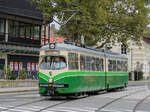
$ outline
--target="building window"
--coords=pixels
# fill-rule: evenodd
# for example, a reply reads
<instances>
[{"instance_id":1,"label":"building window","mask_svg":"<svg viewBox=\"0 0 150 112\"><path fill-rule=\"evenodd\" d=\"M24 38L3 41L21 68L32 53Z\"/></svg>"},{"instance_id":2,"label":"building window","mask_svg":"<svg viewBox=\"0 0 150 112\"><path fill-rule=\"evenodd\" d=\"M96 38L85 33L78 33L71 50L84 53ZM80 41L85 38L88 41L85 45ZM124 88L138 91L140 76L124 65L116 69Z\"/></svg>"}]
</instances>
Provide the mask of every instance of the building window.
<instances>
[{"instance_id":1,"label":"building window","mask_svg":"<svg viewBox=\"0 0 150 112\"><path fill-rule=\"evenodd\" d=\"M30 24L26 24L26 38L30 38L31 32L30 34L31 30L31 25Z\"/></svg>"},{"instance_id":2,"label":"building window","mask_svg":"<svg viewBox=\"0 0 150 112\"><path fill-rule=\"evenodd\" d=\"M20 31L20 37L25 38L26 36L25 24L24 23L20 23L19 25Z\"/></svg>"},{"instance_id":3,"label":"building window","mask_svg":"<svg viewBox=\"0 0 150 112\"><path fill-rule=\"evenodd\" d=\"M127 49L126 45L122 44L121 45L121 54L127 54Z\"/></svg>"},{"instance_id":4,"label":"building window","mask_svg":"<svg viewBox=\"0 0 150 112\"><path fill-rule=\"evenodd\" d=\"M39 26L34 26L34 38L35 40L39 40L40 28Z\"/></svg>"},{"instance_id":5,"label":"building window","mask_svg":"<svg viewBox=\"0 0 150 112\"><path fill-rule=\"evenodd\" d=\"M1 19L0 17L0 35L4 35L5 31L5 19Z\"/></svg>"},{"instance_id":6,"label":"building window","mask_svg":"<svg viewBox=\"0 0 150 112\"><path fill-rule=\"evenodd\" d=\"M40 40L40 35L41 37L40 33L41 29L40 31L40 25L30 24L16 21L10 20L9 21L9 27L8 31L9 33L9 37L14 37L14 38L18 37L34 40Z\"/></svg>"}]
</instances>

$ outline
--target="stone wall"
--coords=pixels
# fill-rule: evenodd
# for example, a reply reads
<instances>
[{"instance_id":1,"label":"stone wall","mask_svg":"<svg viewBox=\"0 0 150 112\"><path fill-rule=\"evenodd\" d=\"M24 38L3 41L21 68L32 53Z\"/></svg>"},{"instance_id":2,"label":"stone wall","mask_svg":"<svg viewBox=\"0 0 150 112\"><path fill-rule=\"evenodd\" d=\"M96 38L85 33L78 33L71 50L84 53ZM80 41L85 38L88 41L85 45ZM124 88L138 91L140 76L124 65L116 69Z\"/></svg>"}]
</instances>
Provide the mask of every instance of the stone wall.
<instances>
[{"instance_id":1,"label":"stone wall","mask_svg":"<svg viewBox=\"0 0 150 112\"><path fill-rule=\"evenodd\" d=\"M20 87L38 87L38 81L36 80L0 80L0 88L7 88Z\"/></svg>"}]
</instances>

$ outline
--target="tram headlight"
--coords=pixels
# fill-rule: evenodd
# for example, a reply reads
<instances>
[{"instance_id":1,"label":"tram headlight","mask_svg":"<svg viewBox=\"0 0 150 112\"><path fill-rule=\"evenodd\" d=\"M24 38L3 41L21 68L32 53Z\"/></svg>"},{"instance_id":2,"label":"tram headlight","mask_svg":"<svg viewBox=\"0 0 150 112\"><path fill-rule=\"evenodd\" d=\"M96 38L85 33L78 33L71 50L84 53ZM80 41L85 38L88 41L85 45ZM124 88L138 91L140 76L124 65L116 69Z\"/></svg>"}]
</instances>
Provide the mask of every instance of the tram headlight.
<instances>
[{"instance_id":1,"label":"tram headlight","mask_svg":"<svg viewBox=\"0 0 150 112\"><path fill-rule=\"evenodd\" d=\"M53 82L53 79L51 77L48 82L51 83Z\"/></svg>"}]
</instances>

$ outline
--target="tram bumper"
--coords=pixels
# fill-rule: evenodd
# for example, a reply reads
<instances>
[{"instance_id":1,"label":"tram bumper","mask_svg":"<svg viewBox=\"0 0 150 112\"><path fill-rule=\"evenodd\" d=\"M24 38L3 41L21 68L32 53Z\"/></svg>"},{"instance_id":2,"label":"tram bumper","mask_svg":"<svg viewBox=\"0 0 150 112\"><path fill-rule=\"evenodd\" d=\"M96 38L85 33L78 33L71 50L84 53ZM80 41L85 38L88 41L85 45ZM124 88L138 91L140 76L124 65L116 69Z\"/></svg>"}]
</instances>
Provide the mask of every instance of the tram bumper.
<instances>
[{"instance_id":1,"label":"tram bumper","mask_svg":"<svg viewBox=\"0 0 150 112\"><path fill-rule=\"evenodd\" d=\"M56 84L51 83L47 84L39 84L39 87L47 89L46 90L44 94L52 96L54 95L58 95L59 93L55 90L58 88L67 88L70 86L67 84Z\"/></svg>"}]
</instances>

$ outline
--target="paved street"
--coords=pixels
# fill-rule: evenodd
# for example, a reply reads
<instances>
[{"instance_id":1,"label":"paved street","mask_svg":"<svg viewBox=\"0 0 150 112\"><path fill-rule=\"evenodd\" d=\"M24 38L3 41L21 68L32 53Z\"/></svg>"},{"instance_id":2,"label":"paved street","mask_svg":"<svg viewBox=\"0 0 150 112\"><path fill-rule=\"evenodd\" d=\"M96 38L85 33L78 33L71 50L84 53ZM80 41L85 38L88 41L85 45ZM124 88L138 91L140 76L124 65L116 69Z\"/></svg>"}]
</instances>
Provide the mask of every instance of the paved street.
<instances>
[{"instance_id":1,"label":"paved street","mask_svg":"<svg viewBox=\"0 0 150 112\"><path fill-rule=\"evenodd\" d=\"M150 93L148 83L145 82L146 85L138 86L140 85L134 86L130 86L124 90L125 91L119 90L114 92L104 93L100 93L97 95L80 98L81 99L67 100L63 97L59 98L49 98L47 99L40 97L38 93L36 92L18 93L0 94L0 112L49 112L150 112Z\"/></svg>"}]
</instances>

